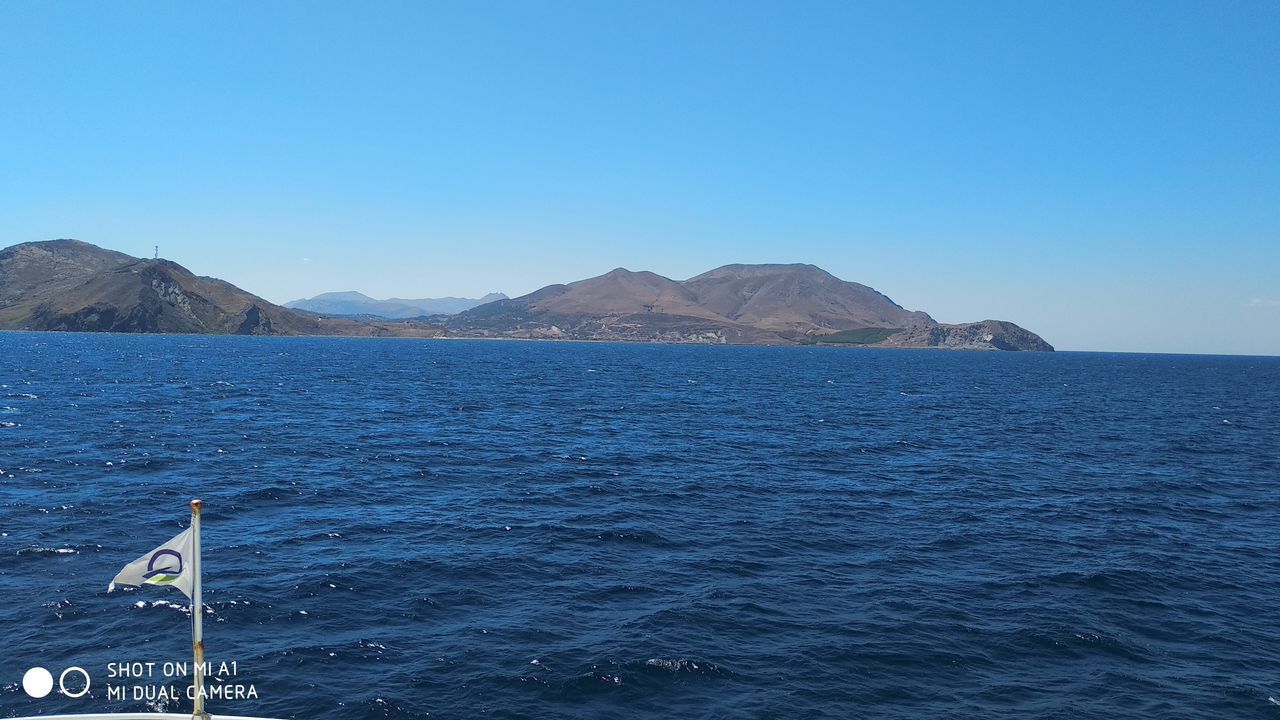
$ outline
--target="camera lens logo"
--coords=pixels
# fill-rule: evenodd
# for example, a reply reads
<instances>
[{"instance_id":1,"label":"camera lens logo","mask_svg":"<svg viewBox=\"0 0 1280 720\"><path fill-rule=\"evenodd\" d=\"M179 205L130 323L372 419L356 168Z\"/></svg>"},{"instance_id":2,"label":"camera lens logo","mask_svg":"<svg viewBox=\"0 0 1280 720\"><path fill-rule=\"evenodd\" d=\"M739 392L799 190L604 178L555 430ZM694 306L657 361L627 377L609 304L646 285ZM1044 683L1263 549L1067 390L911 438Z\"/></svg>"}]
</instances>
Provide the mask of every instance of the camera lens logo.
<instances>
[{"instance_id":1,"label":"camera lens logo","mask_svg":"<svg viewBox=\"0 0 1280 720\"><path fill-rule=\"evenodd\" d=\"M73 666L64 670L58 679L58 686L63 695L70 698L78 698L87 694L91 684L91 679L87 671L82 668ZM22 679L23 690L32 698L40 699L49 695L54 686L54 680L52 674L46 668L36 666L27 670ZM83 679L83 686L77 690L68 689L67 680L69 675L80 675Z\"/></svg>"},{"instance_id":2,"label":"camera lens logo","mask_svg":"<svg viewBox=\"0 0 1280 720\"><path fill-rule=\"evenodd\" d=\"M182 573L184 567L182 555L177 551L169 549L161 549L152 554L147 566L147 572L143 575L145 582L151 584L169 584L178 579Z\"/></svg>"}]
</instances>

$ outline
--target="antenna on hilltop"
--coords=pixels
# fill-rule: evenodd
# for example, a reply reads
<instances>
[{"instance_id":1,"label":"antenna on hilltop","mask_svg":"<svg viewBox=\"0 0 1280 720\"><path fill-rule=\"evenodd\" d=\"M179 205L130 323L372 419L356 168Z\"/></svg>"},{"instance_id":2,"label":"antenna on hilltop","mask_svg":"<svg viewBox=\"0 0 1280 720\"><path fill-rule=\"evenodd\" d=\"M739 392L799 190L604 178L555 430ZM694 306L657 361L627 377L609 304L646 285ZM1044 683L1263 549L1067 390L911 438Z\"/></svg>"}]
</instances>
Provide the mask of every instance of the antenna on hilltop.
<instances>
[{"instance_id":1,"label":"antenna on hilltop","mask_svg":"<svg viewBox=\"0 0 1280 720\"><path fill-rule=\"evenodd\" d=\"M158 259L158 245L156 245L155 247L154 254L154 258L152 259Z\"/></svg>"}]
</instances>

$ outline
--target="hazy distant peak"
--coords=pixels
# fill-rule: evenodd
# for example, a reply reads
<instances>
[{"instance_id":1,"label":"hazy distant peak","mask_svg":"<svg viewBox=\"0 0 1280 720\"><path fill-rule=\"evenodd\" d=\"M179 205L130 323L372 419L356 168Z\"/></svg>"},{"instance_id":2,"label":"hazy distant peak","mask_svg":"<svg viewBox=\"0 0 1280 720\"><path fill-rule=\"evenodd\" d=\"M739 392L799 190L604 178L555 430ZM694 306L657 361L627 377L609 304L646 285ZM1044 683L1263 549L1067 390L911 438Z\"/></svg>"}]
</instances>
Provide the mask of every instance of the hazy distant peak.
<instances>
[{"instance_id":1,"label":"hazy distant peak","mask_svg":"<svg viewBox=\"0 0 1280 720\"><path fill-rule=\"evenodd\" d=\"M365 298L373 302L402 303L409 304L439 302L478 303L480 304L508 298L504 293L496 292L498 293L489 293L478 299L449 296L439 298L421 299L412 299L393 297L383 301L376 300L371 298Z\"/></svg>"},{"instance_id":2,"label":"hazy distant peak","mask_svg":"<svg viewBox=\"0 0 1280 720\"><path fill-rule=\"evenodd\" d=\"M323 300L359 301L377 302L373 298L357 291L340 291L338 292L327 292L315 296L310 300Z\"/></svg>"},{"instance_id":3,"label":"hazy distant peak","mask_svg":"<svg viewBox=\"0 0 1280 720\"><path fill-rule=\"evenodd\" d=\"M404 319L435 315L452 315L493 301L506 299L506 295L499 293L491 293L479 299L450 297L413 299L395 298L380 300L356 291L322 293L311 298L297 300L287 303L286 307L305 310L323 315L338 316L371 316L392 319Z\"/></svg>"}]
</instances>

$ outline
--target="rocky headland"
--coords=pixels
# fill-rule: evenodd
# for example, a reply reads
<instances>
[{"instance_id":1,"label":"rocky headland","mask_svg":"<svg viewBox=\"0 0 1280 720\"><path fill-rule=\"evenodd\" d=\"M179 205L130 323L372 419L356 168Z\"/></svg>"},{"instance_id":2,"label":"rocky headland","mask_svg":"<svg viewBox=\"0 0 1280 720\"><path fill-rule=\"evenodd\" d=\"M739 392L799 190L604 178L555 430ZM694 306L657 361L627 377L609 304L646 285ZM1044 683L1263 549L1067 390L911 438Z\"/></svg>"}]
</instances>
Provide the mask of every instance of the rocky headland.
<instances>
[{"instance_id":1,"label":"rocky headland","mask_svg":"<svg viewBox=\"0 0 1280 720\"><path fill-rule=\"evenodd\" d=\"M144 260L73 239L19 244L0 251L0 329L62 331L201 334L387 336L436 337L444 331L437 324L372 323L320 316L283 308L217 278L197 276L177 263L162 259Z\"/></svg>"}]
</instances>

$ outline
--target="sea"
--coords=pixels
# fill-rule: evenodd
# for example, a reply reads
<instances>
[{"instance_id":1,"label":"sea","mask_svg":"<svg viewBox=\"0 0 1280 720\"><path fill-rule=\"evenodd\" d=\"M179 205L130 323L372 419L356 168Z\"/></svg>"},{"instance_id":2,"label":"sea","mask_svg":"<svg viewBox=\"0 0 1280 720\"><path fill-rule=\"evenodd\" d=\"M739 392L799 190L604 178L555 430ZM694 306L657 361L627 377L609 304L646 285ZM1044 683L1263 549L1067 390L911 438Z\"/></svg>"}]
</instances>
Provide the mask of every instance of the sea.
<instances>
[{"instance_id":1,"label":"sea","mask_svg":"<svg viewBox=\"0 0 1280 720\"><path fill-rule=\"evenodd\" d=\"M114 574L188 526L190 498L202 498L203 625L213 713L318 720L405 718L1126 718L1280 718L1280 358L1086 353L1033 354L808 347L753 347L545 342L0 333L0 717L112 711L190 712L191 611L181 591L164 587L106 589ZM54 690L33 698L23 681L32 668L46 668Z\"/></svg>"}]
</instances>

